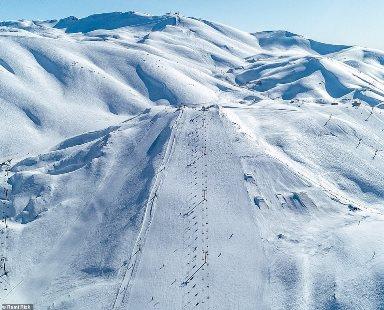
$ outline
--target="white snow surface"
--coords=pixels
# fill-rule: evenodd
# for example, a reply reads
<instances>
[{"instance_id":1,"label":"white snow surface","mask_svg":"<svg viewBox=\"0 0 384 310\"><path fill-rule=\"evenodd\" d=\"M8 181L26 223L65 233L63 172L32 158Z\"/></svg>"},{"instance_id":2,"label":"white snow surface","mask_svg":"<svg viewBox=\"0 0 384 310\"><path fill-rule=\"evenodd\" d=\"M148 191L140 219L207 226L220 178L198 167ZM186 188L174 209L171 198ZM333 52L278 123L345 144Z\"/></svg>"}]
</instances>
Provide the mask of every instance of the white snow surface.
<instances>
[{"instance_id":1,"label":"white snow surface","mask_svg":"<svg viewBox=\"0 0 384 310\"><path fill-rule=\"evenodd\" d=\"M61 20L0 22L0 165L1 232L0 303L32 303L36 309L333 309L384 309L384 119L382 105L384 98L384 52L366 48L320 43L286 31L269 31L250 34L218 23L172 14L157 16L128 12L99 14L83 18L69 17Z\"/></svg>"}]
</instances>

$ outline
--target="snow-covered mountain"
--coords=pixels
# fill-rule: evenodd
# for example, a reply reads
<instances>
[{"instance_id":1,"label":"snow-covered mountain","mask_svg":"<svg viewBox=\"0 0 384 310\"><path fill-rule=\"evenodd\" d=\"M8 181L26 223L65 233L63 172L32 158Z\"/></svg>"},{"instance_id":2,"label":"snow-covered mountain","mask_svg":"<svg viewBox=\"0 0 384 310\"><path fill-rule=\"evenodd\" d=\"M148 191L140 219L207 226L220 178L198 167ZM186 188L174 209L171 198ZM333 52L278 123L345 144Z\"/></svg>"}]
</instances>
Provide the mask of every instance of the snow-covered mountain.
<instances>
[{"instance_id":1,"label":"snow-covered mountain","mask_svg":"<svg viewBox=\"0 0 384 310\"><path fill-rule=\"evenodd\" d=\"M61 20L0 22L0 180L2 205L0 302L32 303L39 309L384 309L384 214L384 119L381 107L384 97L384 52L366 48L320 43L286 31L247 33L218 23L172 14L157 16L128 12L93 15L85 18L69 17Z\"/></svg>"}]
</instances>

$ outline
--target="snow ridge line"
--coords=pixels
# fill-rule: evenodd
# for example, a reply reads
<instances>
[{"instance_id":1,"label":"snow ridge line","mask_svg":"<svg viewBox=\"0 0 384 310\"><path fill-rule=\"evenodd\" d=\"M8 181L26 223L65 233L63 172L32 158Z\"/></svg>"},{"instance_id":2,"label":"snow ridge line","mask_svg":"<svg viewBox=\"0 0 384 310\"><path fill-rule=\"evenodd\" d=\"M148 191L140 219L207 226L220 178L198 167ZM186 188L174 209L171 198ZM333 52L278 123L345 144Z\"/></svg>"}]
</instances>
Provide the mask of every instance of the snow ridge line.
<instances>
[{"instance_id":1,"label":"snow ridge line","mask_svg":"<svg viewBox=\"0 0 384 310\"><path fill-rule=\"evenodd\" d=\"M147 234L149 230L154 216L155 198L164 178L163 177L165 169L173 152L177 132L180 120L183 114L183 109L181 108L178 116L174 124L171 128L172 132L164 154L164 157L157 174L149 196L147 202L144 216L138 237L137 238L127 265L127 268L116 296L112 309L120 309L126 296L127 297L132 286L132 282L137 272L137 270L141 260L141 256L146 239Z\"/></svg>"}]
</instances>

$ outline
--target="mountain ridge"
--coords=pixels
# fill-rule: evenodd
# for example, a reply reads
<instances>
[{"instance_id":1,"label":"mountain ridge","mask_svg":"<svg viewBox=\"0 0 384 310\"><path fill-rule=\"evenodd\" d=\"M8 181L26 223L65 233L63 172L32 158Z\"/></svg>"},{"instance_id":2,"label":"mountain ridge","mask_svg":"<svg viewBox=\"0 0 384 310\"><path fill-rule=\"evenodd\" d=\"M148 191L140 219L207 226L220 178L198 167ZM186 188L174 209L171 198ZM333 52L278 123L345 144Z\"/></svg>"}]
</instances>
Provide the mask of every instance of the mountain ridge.
<instances>
[{"instance_id":1,"label":"mountain ridge","mask_svg":"<svg viewBox=\"0 0 384 310\"><path fill-rule=\"evenodd\" d=\"M370 309L383 309L384 249L383 235L384 155L384 53L377 50L321 43L284 31L249 33L222 24L175 14L156 16L127 12L42 22L25 21L0 23L0 210L3 219L0 223L0 301L8 303L33 303L36 309Z\"/></svg>"},{"instance_id":2,"label":"mountain ridge","mask_svg":"<svg viewBox=\"0 0 384 310\"><path fill-rule=\"evenodd\" d=\"M121 113L127 114L147 108L157 101L172 98L173 104L191 104L197 97L202 102L208 102L231 92L237 99L261 97L284 98L291 100L319 100L325 102L344 99L358 99L375 106L382 101L382 80L384 73L381 54L372 50L350 47L329 45L306 39L295 34L280 31L251 34L217 23L175 15L154 16L131 12L92 15L81 19L67 18L57 22L42 22L20 21L15 24L1 23L1 39L4 47L0 59L2 84L6 86L2 97L6 104L12 107L9 111L22 115L22 123L38 138L40 129L47 127L41 117L51 113L43 96L37 96L32 89L40 83L19 64L27 62L38 79L46 81L55 90L50 98L79 110L92 109L91 113L104 114L103 119L113 119ZM294 67L286 65L305 55L312 58L313 66L305 73L289 73ZM341 92L328 92L328 85L321 91L314 91L323 79L325 74L325 86L329 77L347 89ZM281 68L277 76L270 70L253 69L249 62L262 57L269 67ZM65 33L65 23L69 20L72 27L93 27L91 33ZM251 89L247 91L247 85L236 85L245 74L258 76L257 80L248 80ZM86 84L95 82L101 86L83 93L81 82L85 77ZM131 54L136 53L136 61L126 66L122 56L127 52ZM263 83L263 79L267 82L273 78L286 84L267 86L253 85ZM70 128L95 129L78 122ZM173 74L177 74L184 91L171 78ZM359 78L345 78L345 68ZM33 102L28 108L20 106L19 100ZM114 93L115 100L106 100L106 91ZM114 30L97 29L103 24L113 26ZM64 137L55 126L51 135ZM330 64L329 57L339 66L325 66L321 63ZM312 76L320 72L317 82L311 82ZM172 75L165 79L167 70L173 70ZM17 88L16 101L7 99L15 94ZM14 52L21 61L15 64ZM293 70L301 72L303 64ZM92 104L85 98L91 94ZM71 129L71 134L82 133ZM100 54L98 60L91 54ZM156 72L150 70L157 67L161 68ZM143 51L145 56L139 56L139 51ZM284 55L285 61L277 60ZM288 75L282 80L280 74ZM194 84L202 90L197 92ZM130 54L124 58L133 59ZM114 60L107 55L114 55ZM132 26L119 27L128 24Z\"/></svg>"}]
</instances>

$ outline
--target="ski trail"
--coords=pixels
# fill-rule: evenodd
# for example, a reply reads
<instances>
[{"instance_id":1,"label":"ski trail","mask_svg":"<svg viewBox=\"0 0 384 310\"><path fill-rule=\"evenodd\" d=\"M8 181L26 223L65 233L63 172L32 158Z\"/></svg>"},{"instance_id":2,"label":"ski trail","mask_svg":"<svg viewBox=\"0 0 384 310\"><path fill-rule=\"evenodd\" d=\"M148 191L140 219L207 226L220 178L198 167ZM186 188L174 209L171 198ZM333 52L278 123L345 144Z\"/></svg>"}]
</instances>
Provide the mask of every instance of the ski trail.
<instances>
[{"instance_id":1,"label":"ski trail","mask_svg":"<svg viewBox=\"0 0 384 310\"><path fill-rule=\"evenodd\" d=\"M163 181L164 170L165 170L173 151L177 133L179 123L183 114L183 109L180 109L179 114L172 128L171 136L170 136L168 144L165 151L164 158L155 179L155 181L149 196L147 203L143 221L136 241L125 272L124 277L115 298L112 309L120 309L124 300L129 295L129 291L140 263L142 251L145 244L147 234L149 230L154 214L155 200L157 197L157 193Z\"/></svg>"},{"instance_id":2,"label":"ski trail","mask_svg":"<svg viewBox=\"0 0 384 310\"><path fill-rule=\"evenodd\" d=\"M192 193L196 193L186 206L182 209L183 233L182 239L183 245L183 278L181 279L182 297L181 301L183 310L198 306L208 310L210 309L210 284L211 286L209 259L209 236L208 197L210 194L208 191L207 152L207 123L208 115L207 111L203 109L198 115L190 118L191 128L185 132L187 144L190 148L185 152L191 161L185 168L190 176L188 188Z\"/></svg>"},{"instance_id":3,"label":"ski trail","mask_svg":"<svg viewBox=\"0 0 384 310\"><path fill-rule=\"evenodd\" d=\"M167 166L166 174L156 199L156 212L146 238L146 245L133 283L129 290L129 301L126 297L123 302L127 309L221 309L224 301L228 309L246 309L241 304L253 305L255 299L263 310L263 268L259 233L251 215L250 203L243 180L239 158L233 153L229 135L220 118L217 108L185 108L183 122L179 128L172 159ZM247 277L243 276L247 269Z\"/></svg>"}]
</instances>

